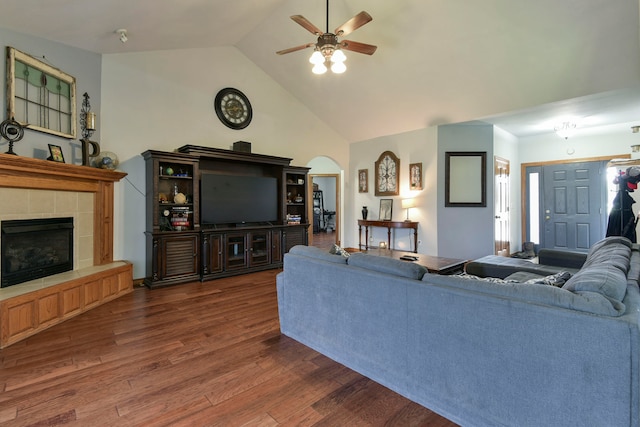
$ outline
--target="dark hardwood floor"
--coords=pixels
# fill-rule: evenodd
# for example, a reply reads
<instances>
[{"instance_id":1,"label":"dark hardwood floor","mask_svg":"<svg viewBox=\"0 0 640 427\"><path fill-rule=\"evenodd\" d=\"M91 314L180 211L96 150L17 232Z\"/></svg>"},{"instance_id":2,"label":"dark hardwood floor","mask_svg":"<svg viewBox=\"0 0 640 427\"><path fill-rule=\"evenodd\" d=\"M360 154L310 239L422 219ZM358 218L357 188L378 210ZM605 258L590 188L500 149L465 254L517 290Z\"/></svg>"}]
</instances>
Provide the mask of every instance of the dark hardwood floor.
<instances>
[{"instance_id":1,"label":"dark hardwood floor","mask_svg":"<svg viewBox=\"0 0 640 427\"><path fill-rule=\"evenodd\" d=\"M333 245L336 241L336 235L335 231L323 232L325 231L321 231L313 234L312 239L312 246L320 248L329 250Z\"/></svg>"},{"instance_id":2,"label":"dark hardwood floor","mask_svg":"<svg viewBox=\"0 0 640 427\"><path fill-rule=\"evenodd\" d=\"M74 426L358 426L451 426L455 424L279 333L275 284L276 269L237 277L151 290L140 288L129 294L0 351L0 425L23 426L69 425Z\"/></svg>"}]
</instances>

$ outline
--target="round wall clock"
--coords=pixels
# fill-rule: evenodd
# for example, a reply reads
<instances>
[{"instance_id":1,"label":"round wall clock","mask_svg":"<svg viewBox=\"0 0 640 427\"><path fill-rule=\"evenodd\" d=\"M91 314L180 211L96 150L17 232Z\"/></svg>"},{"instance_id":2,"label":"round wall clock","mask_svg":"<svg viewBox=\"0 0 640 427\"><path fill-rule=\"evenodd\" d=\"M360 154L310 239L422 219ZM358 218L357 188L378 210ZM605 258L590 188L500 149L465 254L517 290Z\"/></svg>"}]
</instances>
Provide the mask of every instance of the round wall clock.
<instances>
[{"instance_id":1,"label":"round wall clock","mask_svg":"<svg viewBox=\"0 0 640 427\"><path fill-rule=\"evenodd\" d=\"M398 172L400 168L400 160L390 151L383 152L375 163L375 195L380 196L399 195Z\"/></svg>"},{"instance_id":2,"label":"round wall clock","mask_svg":"<svg viewBox=\"0 0 640 427\"><path fill-rule=\"evenodd\" d=\"M252 117L252 107L247 97L240 91L234 88L224 88L218 92L215 98L214 105L215 111L219 119L228 127L232 129L242 129L246 127L250 124Z\"/></svg>"}]
</instances>

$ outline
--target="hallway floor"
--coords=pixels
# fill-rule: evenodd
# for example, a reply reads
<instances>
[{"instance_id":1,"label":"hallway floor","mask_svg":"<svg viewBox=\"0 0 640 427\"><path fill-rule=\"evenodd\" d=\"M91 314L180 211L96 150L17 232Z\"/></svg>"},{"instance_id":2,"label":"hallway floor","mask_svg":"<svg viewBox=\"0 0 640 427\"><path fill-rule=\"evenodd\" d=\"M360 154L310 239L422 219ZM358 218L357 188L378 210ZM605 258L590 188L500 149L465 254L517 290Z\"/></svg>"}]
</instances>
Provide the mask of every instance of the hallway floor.
<instances>
[{"instance_id":1,"label":"hallway floor","mask_svg":"<svg viewBox=\"0 0 640 427\"><path fill-rule=\"evenodd\" d=\"M335 231L331 231L325 232L321 231L313 234L311 246L329 250L336 241L336 235Z\"/></svg>"}]
</instances>

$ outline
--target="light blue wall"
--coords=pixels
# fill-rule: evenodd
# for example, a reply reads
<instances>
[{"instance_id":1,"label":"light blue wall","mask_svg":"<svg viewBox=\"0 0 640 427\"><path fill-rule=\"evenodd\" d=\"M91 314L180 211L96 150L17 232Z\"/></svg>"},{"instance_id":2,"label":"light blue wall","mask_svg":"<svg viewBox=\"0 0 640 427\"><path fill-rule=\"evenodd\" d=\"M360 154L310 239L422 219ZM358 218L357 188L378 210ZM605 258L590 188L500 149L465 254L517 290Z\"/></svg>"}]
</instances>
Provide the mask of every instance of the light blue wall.
<instances>
[{"instance_id":1,"label":"light blue wall","mask_svg":"<svg viewBox=\"0 0 640 427\"><path fill-rule=\"evenodd\" d=\"M494 253L493 186L492 172L493 168L493 153L494 133L492 125L478 124L458 124L438 126L438 187L437 191L438 229L438 256L445 257L467 259L473 259ZM486 151L487 155L486 182L487 207L445 207L445 152Z\"/></svg>"},{"instance_id":2,"label":"light blue wall","mask_svg":"<svg viewBox=\"0 0 640 427\"><path fill-rule=\"evenodd\" d=\"M35 37L0 28L0 39L3 50L8 46L19 50L76 78L76 106L78 119L83 98L85 92L90 95L91 110L97 113L98 117L97 130L90 139L100 141L101 74L102 64L102 56L98 54ZM23 139L14 145L14 152L22 156L44 159L49 156L48 144L61 145L66 163L81 164L81 147L78 139L71 140L36 131L26 129ZM6 119L6 91L3 91L2 103L3 109L2 120ZM6 82L6 69L4 65L0 69L0 81ZM0 152L6 152L9 144L3 140L0 144ZM81 138L79 120L77 120L77 138Z\"/></svg>"}]
</instances>

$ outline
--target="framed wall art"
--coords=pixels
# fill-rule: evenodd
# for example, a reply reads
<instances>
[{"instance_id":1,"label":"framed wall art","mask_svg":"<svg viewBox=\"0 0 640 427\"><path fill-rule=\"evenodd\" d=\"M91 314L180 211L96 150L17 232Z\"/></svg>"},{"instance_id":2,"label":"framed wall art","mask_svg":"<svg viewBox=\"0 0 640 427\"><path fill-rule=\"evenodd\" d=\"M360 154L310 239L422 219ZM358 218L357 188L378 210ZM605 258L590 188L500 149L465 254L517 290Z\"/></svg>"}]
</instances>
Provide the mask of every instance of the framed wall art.
<instances>
[{"instance_id":1,"label":"framed wall art","mask_svg":"<svg viewBox=\"0 0 640 427\"><path fill-rule=\"evenodd\" d=\"M379 220L382 221L391 221L392 217L393 199L381 199L380 201Z\"/></svg>"},{"instance_id":2,"label":"framed wall art","mask_svg":"<svg viewBox=\"0 0 640 427\"><path fill-rule=\"evenodd\" d=\"M359 193L367 193L368 191L368 169L360 169L358 172L358 189Z\"/></svg>"},{"instance_id":3,"label":"framed wall art","mask_svg":"<svg viewBox=\"0 0 640 427\"><path fill-rule=\"evenodd\" d=\"M486 207L486 152L445 152L445 207Z\"/></svg>"},{"instance_id":4,"label":"framed wall art","mask_svg":"<svg viewBox=\"0 0 640 427\"><path fill-rule=\"evenodd\" d=\"M76 82L74 77L62 71L11 47L7 47L7 116L13 119L26 128L43 132L70 139L74 139L76 135L76 103L75 98Z\"/></svg>"},{"instance_id":5,"label":"framed wall art","mask_svg":"<svg viewBox=\"0 0 640 427\"><path fill-rule=\"evenodd\" d=\"M409 165L410 189L413 190L423 190L422 175L422 163L413 163Z\"/></svg>"},{"instance_id":6,"label":"framed wall art","mask_svg":"<svg viewBox=\"0 0 640 427\"><path fill-rule=\"evenodd\" d=\"M399 190L398 175L400 167L400 160L393 152L389 151L383 152L375 163L375 196L390 196L399 194Z\"/></svg>"}]
</instances>

